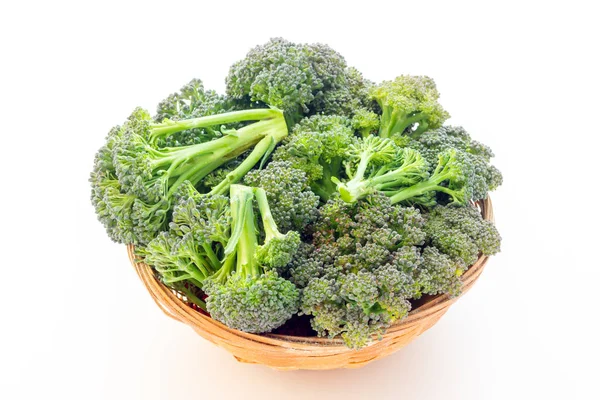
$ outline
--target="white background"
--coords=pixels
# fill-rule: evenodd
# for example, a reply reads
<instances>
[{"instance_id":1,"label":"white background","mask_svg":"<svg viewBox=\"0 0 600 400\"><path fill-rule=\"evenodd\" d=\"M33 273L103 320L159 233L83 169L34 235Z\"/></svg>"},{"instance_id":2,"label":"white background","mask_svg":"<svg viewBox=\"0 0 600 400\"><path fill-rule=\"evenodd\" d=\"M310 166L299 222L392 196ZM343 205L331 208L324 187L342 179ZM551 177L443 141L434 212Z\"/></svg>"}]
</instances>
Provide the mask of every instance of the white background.
<instances>
[{"instance_id":1,"label":"white background","mask_svg":"<svg viewBox=\"0 0 600 400\"><path fill-rule=\"evenodd\" d=\"M0 364L0 399L62 399L305 399L318 396L329 399L583 399L598 398L598 238L598 159L599 23L594 1L402 2L249 1L244 4L213 0L209 2L93 2L87 1L3 2L0 8L1 197L2 221ZM391 79L400 74L426 74L435 78L451 123L464 125L475 138L491 146L497 154L495 163L504 173L505 183L493 196L498 228L504 237L502 253L492 259L476 286L433 328L400 352L360 369L319 372L278 372L265 367L238 364L229 354L198 337L191 329L162 315L143 288L128 261L124 246L111 243L93 214L87 180L94 154L111 126L122 122L138 104L153 111L157 102L195 76L203 79L207 87L222 91L228 66L254 46L276 35L298 42L324 42L338 50L370 80Z\"/></svg>"}]
</instances>

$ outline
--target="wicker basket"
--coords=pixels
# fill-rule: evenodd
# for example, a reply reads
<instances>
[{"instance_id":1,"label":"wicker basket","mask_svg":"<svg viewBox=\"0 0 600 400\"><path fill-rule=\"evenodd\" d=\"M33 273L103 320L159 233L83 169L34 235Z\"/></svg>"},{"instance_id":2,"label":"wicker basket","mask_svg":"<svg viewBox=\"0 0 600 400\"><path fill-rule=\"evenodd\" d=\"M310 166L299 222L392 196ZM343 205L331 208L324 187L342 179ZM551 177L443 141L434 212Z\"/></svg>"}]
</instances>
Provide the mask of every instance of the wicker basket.
<instances>
[{"instance_id":1,"label":"wicker basket","mask_svg":"<svg viewBox=\"0 0 600 400\"><path fill-rule=\"evenodd\" d=\"M136 260L133 246L128 246L129 257L139 276L154 300L165 314L192 327L199 335L230 352L239 362L261 364L281 370L355 368L363 366L370 362L384 357L402 348L437 322L458 298L450 298L446 295L435 296L411 311L408 317L390 327L380 340L375 340L367 346L358 350L352 350L345 347L341 340L315 337L302 337L271 334L251 334L231 329L196 310L186 303L181 295L169 289L156 279L151 267ZM488 259L485 255L480 257L463 275L463 295L467 292L479 277ZM489 198L477 203L485 219L493 221L492 203Z\"/></svg>"}]
</instances>

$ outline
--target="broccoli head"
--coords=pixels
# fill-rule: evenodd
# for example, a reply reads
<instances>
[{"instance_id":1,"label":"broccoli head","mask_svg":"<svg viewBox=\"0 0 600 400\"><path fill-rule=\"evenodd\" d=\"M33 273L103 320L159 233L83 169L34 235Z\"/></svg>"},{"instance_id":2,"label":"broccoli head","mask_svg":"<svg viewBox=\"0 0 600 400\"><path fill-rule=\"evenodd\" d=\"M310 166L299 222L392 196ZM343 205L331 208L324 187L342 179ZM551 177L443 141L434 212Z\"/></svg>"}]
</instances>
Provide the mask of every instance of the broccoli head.
<instances>
[{"instance_id":1,"label":"broccoli head","mask_svg":"<svg viewBox=\"0 0 600 400\"><path fill-rule=\"evenodd\" d=\"M428 163L430 172L435 169L437 162L438 154L448 150L453 150L463 155L471 166L469 175L467 179L469 183L467 197L470 199L477 200L486 198L488 192L492 191L502 184L502 176L500 172L497 168L490 164L490 160L494 155L490 148L482 144L471 139L470 135L462 127L444 126L438 129L425 132L406 143L406 146L418 150L419 152Z\"/></svg>"},{"instance_id":2,"label":"broccoli head","mask_svg":"<svg viewBox=\"0 0 600 400\"><path fill-rule=\"evenodd\" d=\"M424 220L417 209L392 205L387 197L380 193L374 193L355 203L347 203L339 199L329 200L321 209L320 216L315 225L312 243L303 245L289 265L290 280L302 288L301 313L313 316L312 327L322 336L341 336L350 348L363 347L374 334L379 334L393 322L406 316L410 308L409 299L417 295L419 286L415 280L416 272L421 262L421 256L417 246L423 244L425 237L423 229Z\"/></svg>"},{"instance_id":3,"label":"broccoli head","mask_svg":"<svg viewBox=\"0 0 600 400\"><path fill-rule=\"evenodd\" d=\"M327 45L319 44L296 44L281 38L274 38L265 44L254 48L244 58L233 65L226 80L228 96L246 103L258 102L282 109L285 113L290 126L300 120L303 116L321 112L330 113L350 113L355 108L366 105L369 101L367 89L370 85L357 70L347 68L346 62L342 56Z\"/></svg>"},{"instance_id":4,"label":"broccoli head","mask_svg":"<svg viewBox=\"0 0 600 400\"><path fill-rule=\"evenodd\" d=\"M429 129L434 129L440 127L449 115L438 102L439 93L433 80L426 76L401 75L392 81L385 81L371 89L371 96L378 104L382 112L380 125L379 136L387 138L397 135L417 135Z\"/></svg>"},{"instance_id":5,"label":"broccoli head","mask_svg":"<svg viewBox=\"0 0 600 400\"><path fill-rule=\"evenodd\" d=\"M245 184L255 187L259 187L265 190L269 201L274 221L282 232L293 230L301 232L316 219L319 205L319 198L310 189L305 171L292 167L292 163L288 161L275 161L270 163L263 169L250 171L244 178Z\"/></svg>"},{"instance_id":6,"label":"broccoli head","mask_svg":"<svg viewBox=\"0 0 600 400\"><path fill-rule=\"evenodd\" d=\"M462 207L442 206L435 207L427 216L425 227L428 242L450 257L455 262L459 264L463 270L477 261L479 254L492 255L500 251L501 238L493 223L483 219L478 209L470 205Z\"/></svg>"},{"instance_id":7,"label":"broccoli head","mask_svg":"<svg viewBox=\"0 0 600 400\"><path fill-rule=\"evenodd\" d=\"M274 152L273 159L277 161L289 161L292 167L302 170L306 173L307 181L313 192L320 196L322 200L327 200L337 189L331 177L340 177L343 172L343 167L342 163L350 146L354 141L353 131L349 120L345 117L335 116L316 115L304 119L295 126L290 135Z\"/></svg>"}]
</instances>

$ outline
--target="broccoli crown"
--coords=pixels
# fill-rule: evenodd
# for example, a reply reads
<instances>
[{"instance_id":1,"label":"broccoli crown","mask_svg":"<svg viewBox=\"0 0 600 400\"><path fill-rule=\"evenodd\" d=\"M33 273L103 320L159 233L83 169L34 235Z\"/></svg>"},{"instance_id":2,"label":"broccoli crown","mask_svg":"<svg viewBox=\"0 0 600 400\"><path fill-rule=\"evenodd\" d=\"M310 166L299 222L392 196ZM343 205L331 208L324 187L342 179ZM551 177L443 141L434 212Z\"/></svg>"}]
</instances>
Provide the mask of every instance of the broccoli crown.
<instances>
[{"instance_id":1,"label":"broccoli crown","mask_svg":"<svg viewBox=\"0 0 600 400\"><path fill-rule=\"evenodd\" d=\"M487 255L493 255L500 251L501 238L493 223L483 219L479 211L473 206L467 205L463 207L441 206L435 207L427 216L425 227L428 242L439 249L443 253L448 255L463 271L469 266L476 262L480 253Z\"/></svg>"},{"instance_id":2,"label":"broccoli crown","mask_svg":"<svg viewBox=\"0 0 600 400\"><path fill-rule=\"evenodd\" d=\"M230 276L225 283L221 284L209 279L205 283L204 290L209 296L206 303L211 317L234 329L252 333L259 333L268 332L284 324L297 311L298 303L298 291L292 283L280 277L273 271L267 271L257 277L253 276L246 276L237 273Z\"/></svg>"},{"instance_id":3,"label":"broccoli crown","mask_svg":"<svg viewBox=\"0 0 600 400\"><path fill-rule=\"evenodd\" d=\"M370 97L370 89L374 84L368 80L364 79L362 73L353 67L348 67L338 78L339 84L329 90L323 91L321 96L317 96L311 107L311 111L315 113L329 115L339 115L351 118L357 113L373 112L373 103Z\"/></svg>"},{"instance_id":4,"label":"broccoli crown","mask_svg":"<svg viewBox=\"0 0 600 400\"><path fill-rule=\"evenodd\" d=\"M418 76L402 75L391 81L385 81L371 89L370 95L378 104L382 111L379 135L385 138L398 134L418 134L427 130L440 127L449 115L438 102L439 94L434 81L426 76Z\"/></svg>"},{"instance_id":5,"label":"broccoli crown","mask_svg":"<svg viewBox=\"0 0 600 400\"><path fill-rule=\"evenodd\" d=\"M161 122L166 119L173 120L178 120L196 118L233 111L240 108L235 102L225 96L219 94L213 90L205 90L203 83L200 79L194 79L185 85L177 92L170 95L159 103L157 109L157 113L154 119L157 122ZM199 128L188 129L160 139L157 143L159 147L172 147L185 146L205 142L223 135L219 127L205 127ZM228 128L236 128L240 126L234 124Z\"/></svg>"},{"instance_id":6,"label":"broccoli crown","mask_svg":"<svg viewBox=\"0 0 600 400\"><path fill-rule=\"evenodd\" d=\"M254 333L267 332L280 326L298 311L299 294L295 284L279 276L275 269L289 263L301 242L298 233L292 231L282 235L277 228L271 214L266 194L263 189L239 185L231 185L230 196L231 220L231 234L225 247L221 270L203 281L203 289L207 295L206 306L212 317L232 328ZM265 234L265 243L259 244L253 204L256 198Z\"/></svg>"},{"instance_id":7,"label":"broccoli crown","mask_svg":"<svg viewBox=\"0 0 600 400\"><path fill-rule=\"evenodd\" d=\"M446 254L442 253L436 247L427 247L423 249L422 256L423 260L420 267L417 271L416 278L419 283L419 292L423 294L435 295L443 293L447 293L452 296L456 296L460 294L462 290L462 282L460 277L465 270L465 268L459 264Z\"/></svg>"},{"instance_id":8,"label":"broccoli crown","mask_svg":"<svg viewBox=\"0 0 600 400\"><path fill-rule=\"evenodd\" d=\"M339 177L342 172L342 162L345 157L350 146L354 140L353 131L349 120L345 117L335 116L317 115L304 119L297 124L291 133L275 151L272 158L277 161L289 161L292 167L304 171L306 175L308 184L315 193L325 200L336 190L336 185L332 182L331 177Z\"/></svg>"},{"instance_id":9,"label":"broccoli crown","mask_svg":"<svg viewBox=\"0 0 600 400\"><path fill-rule=\"evenodd\" d=\"M408 299L417 295L419 288L414 277L421 259L417 246L423 244L425 237L423 229L424 220L418 210L410 207L393 206L385 195L376 192L357 202L350 204L338 199L330 200L322 207L320 217L316 223L312 243L303 245L289 266L290 280L302 288L301 312L313 316L312 327L321 335L335 336L340 334L349 347L361 347L375 334L379 334L394 321L404 317L411 308Z\"/></svg>"},{"instance_id":10,"label":"broccoli crown","mask_svg":"<svg viewBox=\"0 0 600 400\"><path fill-rule=\"evenodd\" d=\"M496 167L490 164L490 160L494 155L490 148L482 144L471 139L470 135L462 127L444 126L434 130L426 132L409 141L406 146L418 150L423 157L429 164L429 170L433 171L437 163L438 154L448 150L454 150L462 155L471 167L467 178L468 184L468 198L476 200L486 198L488 192L495 190L502 182L502 176Z\"/></svg>"},{"instance_id":11,"label":"broccoli crown","mask_svg":"<svg viewBox=\"0 0 600 400\"><path fill-rule=\"evenodd\" d=\"M328 46L321 44L296 44L281 38L274 38L265 44L254 48L244 58L233 65L226 80L228 96L248 103L256 101L282 109L291 124L296 122L306 115L319 112L334 113L350 113L355 107L363 106L369 102L367 89L370 85L357 70L348 68L343 57Z\"/></svg>"},{"instance_id":12,"label":"broccoli crown","mask_svg":"<svg viewBox=\"0 0 600 400\"><path fill-rule=\"evenodd\" d=\"M379 130L380 124L380 117L375 112L365 108L358 108L354 114L351 121L353 128L364 138L370 135L375 133Z\"/></svg>"},{"instance_id":13,"label":"broccoli crown","mask_svg":"<svg viewBox=\"0 0 600 400\"><path fill-rule=\"evenodd\" d=\"M276 224L283 233L292 230L302 232L305 227L316 219L319 205L319 197L310 190L305 172L292 166L291 161L275 161L268 164L266 168L259 170L252 170L243 178L246 185L263 188L266 192L272 214Z\"/></svg>"}]
</instances>

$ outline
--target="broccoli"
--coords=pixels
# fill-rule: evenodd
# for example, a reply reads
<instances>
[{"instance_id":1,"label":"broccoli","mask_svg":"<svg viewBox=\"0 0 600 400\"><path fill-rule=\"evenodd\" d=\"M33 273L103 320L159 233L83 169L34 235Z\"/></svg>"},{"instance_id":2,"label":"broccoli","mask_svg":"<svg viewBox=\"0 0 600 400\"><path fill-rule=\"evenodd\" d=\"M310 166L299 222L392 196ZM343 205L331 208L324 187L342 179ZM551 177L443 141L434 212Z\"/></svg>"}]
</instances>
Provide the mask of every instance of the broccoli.
<instances>
[{"instance_id":1,"label":"broccoli","mask_svg":"<svg viewBox=\"0 0 600 400\"><path fill-rule=\"evenodd\" d=\"M196 118L238 110L239 106L230 99L211 90L204 90L204 85L200 79L193 79L181 88L179 92L171 94L165 99L159 103L154 121L159 123L166 119L173 121L187 119ZM188 129L160 138L157 142L158 147L176 147L196 144L212 140L223 135L220 126L207 126L205 127ZM238 124L229 124L229 129L242 127Z\"/></svg>"},{"instance_id":2,"label":"broccoli","mask_svg":"<svg viewBox=\"0 0 600 400\"><path fill-rule=\"evenodd\" d=\"M289 161L292 167L302 170L306 173L308 183L314 193L318 195L325 201L336 191L336 186L331 177L341 178L343 171L343 161L351 144L354 140L353 131L349 120L345 117L335 116L316 115L304 119L296 125L290 135L276 150L273 155L273 160L280 161Z\"/></svg>"},{"instance_id":3,"label":"broccoli","mask_svg":"<svg viewBox=\"0 0 600 400\"><path fill-rule=\"evenodd\" d=\"M438 206L431 210L426 219L425 230L428 242L450 257L464 270L477 261L480 253L488 256L498 253L500 249L501 238L493 223L483 219L479 211L473 206L467 205L463 207Z\"/></svg>"},{"instance_id":4,"label":"broccoli","mask_svg":"<svg viewBox=\"0 0 600 400\"><path fill-rule=\"evenodd\" d=\"M221 269L203 282L203 289L207 295L206 306L210 316L231 328L253 333L268 332L280 326L298 311L299 292L293 283L279 276L273 268L290 259L297 249L299 242L299 235L292 231L285 235L280 235L270 215L264 190L233 184L230 189L231 219L231 234L224 251L224 257ZM263 224L269 231L266 235L266 242L261 246L258 241L253 204L256 192L258 196L258 204L263 220Z\"/></svg>"},{"instance_id":5,"label":"broccoli","mask_svg":"<svg viewBox=\"0 0 600 400\"><path fill-rule=\"evenodd\" d=\"M417 246L424 243L423 218L417 209L392 205L387 197L380 193L374 193L355 203L346 203L339 199L329 201L322 207L311 245L303 246L289 266L290 280L302 288L301 313L313 316L311 323L320 336L341 336L349 347L355 348L364 346L373 334L379 334L393 322L406 316L410 308L409 299L417 295L419 287L414 277L422 259Z\"/></svg>"},{"instance_id":6,"label":"broccoli","mask_svg":"<svg viewBox=\"0 0 600 400\"><path fill-rule=\"evenodd\" d=\"M382 138L389 138L397 134L417 135L429 129L439 128L450 115L438 104L439 93L433 80L426 76L418 76L402 75L391 81L385 81L376 86L372 87L370 95L378 104L382 112L379 133Z\"/></svg>"},{"instance_id":7,"label":"broccoli","mask_svg":"<svg viewBox=\"0 0 600 400\"><path fill-rule=\"evenodd\" d=\"M349 147L348 152L348 158L345 168L346 174L350 179L345 182L341 182L335 177L331 178L336 184L342 199L347 202L354 202L376 190L387 192L395 188L413 185L427 178L426 164L418 152L411 149L398 149L392 140L370 135L366 137Z\"/></svg>"},{"instance_id":8,"label":"broccoli","mask_svg":"<svg viewBox=\"0 0 600 400\"><path fill-rule=\"evenodd\" d=\"M466 204L469 199L469 183L468 178L471 174L472 167L462 154L458 153L454 150L448 150L438 155L438 162L436 168L430 176L411 186L397 188L390 188L382 189L386 195L390 196L390 200L394 204L402 202L415 205L421 205L427 207L432 207L437 204L436 193L442 193L448 197L448 204L461 205Z\"/></svg>"},{"instance_id":9,"label":"broccoli","mask_svg":"<svg viewBox=\"0 0 600 400\"><path fill-rule=\"evenodd\" d=\"M263 229L265 234L264 244L257 247L255 255L257 262L266 268L273 269L282 268L289 264L293 256L297 251L301 240L298 232L290 230L284 234L280 232L271 212L266 191L261 188L255 188L255 196L261 216Z\"/></svg>"},{"instance_id":10,"label":"broccoli","mask_svg":"<svg viewBox=\"0 0 600 400\"><path fill-rule=\"evenodd\" d=\"M271 208L274 220L282 232L293 230L301 232L316 219L319 205L319 197L313 193L308 186L306 172L292 167L292 163L288 161L272 161L266 168L259 170L253 170L247 173L244 178L244 183L250 186L263 188L266 192Z\"/></svg>"},{"instance_id":11,"label":"broccoli","mask_svg":"<svg viewBox=\"0 0 600 400\"><path fill-rule=\"evenodd\" d=\"M328 113L351 112L353 108L366 105L369 101L367 89L371 84L364 80L358 71L348 68L343 57L325 44L296 44L281 38L275 38L266 43L251 50L245 58L235 63L231 68L226 80L227 87L226 92L232 98L250 105L253 101L283 109L290 127L304 116L322 112Z\"/></svg>"},{"instance_id":12,"label":"broccoli","mask_svg":"<svg viewBox=\"0 0 600 400\"><path fill-rule=\"evenodd\" d=\"M144 110L139 108L134 111L125 124L110 131L105 145L98 151L90 179L92 186L92 201L99 219L105 226L110 237L116 242L137 244L147 243L166 227L174 192L186 180L195 185L210 172L254 146L253 151L210 192L214 194L225 194L230 184L239 181L245 173L271 152L275 145L287 135L287 127L281 111L274 109L263 109L238 111L192 119L175 121L167 120L161 123L153 123L149 114ZM168 135L185 130L238 122L243 121L257 121L211 141L188 146L159 148L157 142Z\"/></svg>"},{"instance_id":13,"label":"broccoli","mask_svg":"<svg viewBox=\"0 0 600 400\"><path fill-rule=\"evenodd\" d=\"M136 252L145 259L146 263L153 266L164 284L184 294L193 302L202 308L207 309L204 301L200 300L199 292L203 281L221 268L221 259L224 254L224 249L228 242L230 234L231 215L228 198L221 195L200 195L190 182L186 181L179 188L175 194L176 201L168 231L161 232L145 246L136 246Z\"/></svg>"},{"instance_id":14,"label":"broccoli","mask_svg":"<svg viewBox=\"0 0 600 400\"><path fill-rule=\"evenodd\" d=\"M467 197L474 200L483 199L487 197L487 193L494 190L502 184L502 176L498 169L490 164L490 160L494 155L490 148L482 144L471 139L470 135L462 127L444 126L438 129L426 132L407 142L406 146L417 150L430 165L429 169L432 173L437 163L438 154L447 150L454 150L463 155L471 166L470 173L467 179L469 181Z\"/></svg>"}]
</instances>

